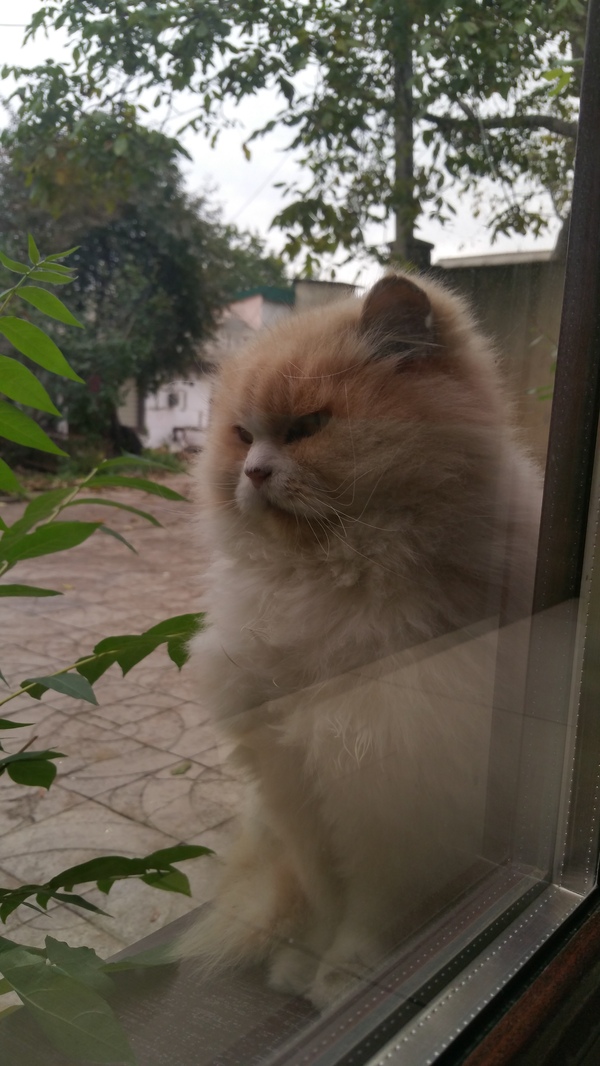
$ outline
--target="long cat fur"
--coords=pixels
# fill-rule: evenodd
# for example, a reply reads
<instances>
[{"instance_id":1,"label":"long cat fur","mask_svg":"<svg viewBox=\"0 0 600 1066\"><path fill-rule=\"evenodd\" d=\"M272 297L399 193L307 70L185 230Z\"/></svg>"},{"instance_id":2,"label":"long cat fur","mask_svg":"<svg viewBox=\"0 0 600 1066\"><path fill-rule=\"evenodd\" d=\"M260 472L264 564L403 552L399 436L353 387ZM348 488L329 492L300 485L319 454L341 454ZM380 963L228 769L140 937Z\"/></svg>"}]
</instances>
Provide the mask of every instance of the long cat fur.
<instances>
[{"instance_id":1,"label":"long cat fur","mask_svg":"<svg viewBox=\"0 0 600 1066\"><path fill-rule=\"evenodd\" d=\"M267 960L274 988L302 993L322 1008L371 968L413 923L421 903L477 853L488 738L494 651L482 623L528 614L539 507L539 476L517 441L490 343L477 329L463 301L430 278L388 274L363 298L287 318L223 366L214 399L209 439L198 470L204 537L210 551L206 628L192 644L200 698L210 706L225 738L236 743L236 758L247 770L248 786L239 838L229 858L216 900L179 943L179 954L200 956L206 968Z\"/></svg>"}]
</instances>

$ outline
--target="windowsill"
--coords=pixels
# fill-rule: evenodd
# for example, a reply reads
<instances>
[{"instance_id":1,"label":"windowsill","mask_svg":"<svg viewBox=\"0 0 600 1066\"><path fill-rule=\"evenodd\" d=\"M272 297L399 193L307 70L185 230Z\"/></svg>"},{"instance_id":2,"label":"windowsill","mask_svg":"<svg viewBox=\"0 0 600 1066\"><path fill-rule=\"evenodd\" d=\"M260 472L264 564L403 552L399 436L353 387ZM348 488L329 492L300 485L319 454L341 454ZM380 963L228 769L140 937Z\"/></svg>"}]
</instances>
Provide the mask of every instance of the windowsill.
<instances>
[{"instance_id":1,"label":"windowsill","mask_svg":"<svg viewBox=\"0 0 600 1066\"><path fill-rule=\"evenodd\" d=\"M457 904L407 943L376 981L370 982L328 1017L319 1018L305 1000L275 993L266 988L263 971L252 971L203 980L197 962L117 973L118 995L114 1004L143 1066L257 1066L267 1060L273 1066L334 1063L351 1047L364 1041L362 1062L421 1066L434 1059L512 977L580 903L580 897L504 867L486 874ZM71 1066L70 1062L47 1050L42 1037L32 1034L30 1021L18 1011L4 1022L0 1034L0 1059L14 1066L29 1066L43 1054L45 1066ZM121 954L125 956L169 942L192 918L189 914Z\"/></svg>"}]
</instances>

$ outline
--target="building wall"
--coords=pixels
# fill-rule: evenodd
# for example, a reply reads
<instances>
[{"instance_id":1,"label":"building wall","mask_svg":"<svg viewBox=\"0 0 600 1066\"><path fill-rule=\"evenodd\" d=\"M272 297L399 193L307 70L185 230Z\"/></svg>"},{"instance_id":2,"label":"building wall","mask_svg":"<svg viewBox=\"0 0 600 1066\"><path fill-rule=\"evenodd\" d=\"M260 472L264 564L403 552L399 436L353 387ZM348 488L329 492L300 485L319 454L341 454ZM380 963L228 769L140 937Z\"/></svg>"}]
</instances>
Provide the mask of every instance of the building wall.
<instances>
[{"instance_id":1,"label":"building wall","mask_svg":"<svg viewBox=\"0 0 600 1066\"><path fill-rule=\"evenodd\" d=\"M294 280L295 309L301 311L311 308L324 306L342 299L347 299L356 292L355 286L346 283L314 281L310 280Z\"/></svg>"},{"instance_id":2,"label":"building wall","mask_svg":"<svg viewBox=\"0 0 600 1066\"><path fill-rule=\"evenodd\" d=\"M479 322L495 343L510 395L515 405L515 415L524 439L536 457L543 463L546 453L562 300L564 265L551 261L524 261L497 263L488 261L477 265L438 267L432 268L434 273L469 300Z\"/></svg>"},{"instance_id":3,"label":"building wall","mask_svg":"<svg viewBox=\"0 0 600 1066\"><path fill-rule=\"evenodd\" d=\"M184 447L202 447L209 418L211 387L211 375L204 374L187 380L177 379L163 386L154 394L147 398L145 408L146 433L144 437L145 446L151 448L166 446L173 450L179 450Z\"/></svg>"}]
</instances>

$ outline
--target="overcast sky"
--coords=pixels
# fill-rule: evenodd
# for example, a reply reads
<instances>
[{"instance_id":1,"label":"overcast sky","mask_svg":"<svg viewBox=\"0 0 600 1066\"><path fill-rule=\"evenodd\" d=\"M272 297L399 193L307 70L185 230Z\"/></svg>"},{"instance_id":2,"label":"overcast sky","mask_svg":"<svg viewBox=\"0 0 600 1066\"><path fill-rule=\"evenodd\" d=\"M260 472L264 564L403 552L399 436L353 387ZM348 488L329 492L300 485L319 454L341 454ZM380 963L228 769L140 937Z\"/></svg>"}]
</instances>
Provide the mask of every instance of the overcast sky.
<instances>
[{"instance_id":1,"label":"overcast sky","mask_svg":"<svg viewBox=\"0 0 600 1066\"><path fill-rule=\"evenodd\" d=\"M183 141L193 160L184 167L187 186L193 193L212 189L211 201L221 206L225 220L234 221L241 228L257 231L266 237L271 249L278 250L282 243L281 235L275 230L269 231L269 224L281 201L279 191L273 188L273 182L290 180L299 171L292 154L284 152L287 134L277 130L267 138L254 142L251 161L246 161L240 146L257 121L266 121L277 108L273 97L265 94L246 102L230 115L240 121L240 128L223 132L213 150L201 134L185 134ZM554 234L549 233L537 242L532 238L501 238L493 246L482 222L472 216L469 204L463 196L455 221L447 225L424 221L418 235L434 244L434 260L443 257L552 247ZM40 5L40 0L0 0L0 67L5 63L19 63L26 66L35 65L50 57L58 61L67 55L64 36L56 32L47 39L40 33L34 42L22 47L23 26ZM337 273L338 280L368 283L380 272L378 267L366 268L359 263L346 266ZM181 117L162 112L159 119L150 113L148 120L173 135L181 121ZM391 222L386 232L380 226L370 235L374 241L390 240L392 235ZM194 105L190 94L177 101L177 110L182 113ZM5 81L0 88L0 95L6 95L10 85ZM262 112L257 120L257 109Z\"/></svg>"}]
</instances>

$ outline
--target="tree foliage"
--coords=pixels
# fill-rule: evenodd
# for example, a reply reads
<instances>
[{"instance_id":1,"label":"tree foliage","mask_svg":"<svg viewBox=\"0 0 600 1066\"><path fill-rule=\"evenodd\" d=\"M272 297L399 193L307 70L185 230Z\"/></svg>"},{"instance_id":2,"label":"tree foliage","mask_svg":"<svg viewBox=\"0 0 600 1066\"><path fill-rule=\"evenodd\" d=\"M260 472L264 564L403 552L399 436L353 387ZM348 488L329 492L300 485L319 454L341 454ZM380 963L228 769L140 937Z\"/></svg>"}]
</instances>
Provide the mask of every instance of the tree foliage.
<instances>
[{"instance_id":1,"label":"tree foliage","mask_svg":"<svg viewBox=\"0 0 600 1066\"><path fill-rule=\"evenodd\" d=\"M134 378L143 394L200 364L200 348L216 327L219 311L237 288L264 283L285 284L280 261L266 253L260 240L224 224L205 198L190 199L183 190L176 141L134 123L130 107L117 116L94 111L63 130L51 146L46 144L39 129L10 130L0 166L0 241L14 257L22 254L22 232L33 229L46 246L76 245L70 261L74 269L70 293L71 308L89 331L65 331L62 322L51 331L77 373L89 386L84 390L63 382L51 394L67 416L72 430L103 434L110 426L124 382Z\"/></svg>"},{"instance_id":2,"label":"tree foliage","mask_svg":"<svg viewBox=\"0 0 600 1066\"><path fill-rule=\"evenodd\" d=\"M226 121L224 108L265 88L276 89L285 104L277 116L251 133L250 140L279 124L290 130L290 146L299 152L309 180L286 186L288 202L275 220L288 234L287 252L294 256L306 244L316 253L361 247L367 223L396 217L397 252L405 254L416 222L422 213L444 220L452 209L450 187L492 195L487 209L493 234L542 230L548 219L537 203L540 191L549 192L560 214L567 210L576 126L575 118L585 25L584 0L312 0L307 2L244 0L232 6L216 0L160 0L150 5L141 0L55 0L40 7L27 34L52 26L65 28L73 45L73 69L68 73L51 62L30 72L16 71L22 122L37 123L50 105L57 121L85 113L91 99L111 108L152 92L157 106L184 88L196 93L199 107L187 124L215 136Z\"/></svg>"}]
</instances>

